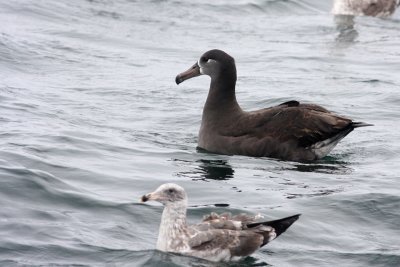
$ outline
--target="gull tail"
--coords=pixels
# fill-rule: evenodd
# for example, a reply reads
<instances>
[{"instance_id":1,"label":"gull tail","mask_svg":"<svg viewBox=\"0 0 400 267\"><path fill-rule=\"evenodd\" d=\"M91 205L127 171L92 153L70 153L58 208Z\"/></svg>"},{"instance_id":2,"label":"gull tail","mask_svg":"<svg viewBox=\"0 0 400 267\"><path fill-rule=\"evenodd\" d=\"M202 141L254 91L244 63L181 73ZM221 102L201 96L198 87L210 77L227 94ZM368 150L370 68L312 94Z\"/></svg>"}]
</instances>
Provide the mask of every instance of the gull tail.
<instances>
[{"instance_id":1,"label":"gull tail","mask_svg":"<svg viewBox=\"0 0 400 267\"><path fill-rule=\"evenodd\" d=\"M297 214L292 216L276 220L271 221L263 222L252 223L247 225L248 228L254 228L260 226L268 226L273 228L275 233L273 236L270 231L266 231L265 233L260 233L264 235L264 241L262 245L260 246L263 246L269 242L276 238L287 230L294 222L298 220L301 214Z\"/></svg>"}]
</instances>

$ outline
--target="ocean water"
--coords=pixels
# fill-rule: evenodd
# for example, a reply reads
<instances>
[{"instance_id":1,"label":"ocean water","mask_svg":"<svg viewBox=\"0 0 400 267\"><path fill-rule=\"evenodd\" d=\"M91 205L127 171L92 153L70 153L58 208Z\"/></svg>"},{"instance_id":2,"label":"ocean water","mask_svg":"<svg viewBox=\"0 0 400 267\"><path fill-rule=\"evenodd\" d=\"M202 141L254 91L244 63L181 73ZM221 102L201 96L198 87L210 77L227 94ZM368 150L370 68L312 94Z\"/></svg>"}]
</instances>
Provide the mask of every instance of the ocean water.
<instances>
[{"instance_id":1,"label":"ocean water","mask_svg":"<svg viewBox=\"0 0 400 267\"><path fill-rule=\"evenodd\" d=\"M400 266L400 132L400 11L388 19L365 17L335 19L330 13L331 1L307 0L170 1L94 0L50 1L7 0L0 4L0 266L321 266ZM305 164L265 158L216 155L195 150L202 109L208 92L209 78L204 76L189 80L177 86L174 77L189 67L206 51L213 48L223 49L235 58L238 70L237 97L244 110L255 110L294 99L319 104L355 120L375 124L371 127L357 129L339 143L329 156L315 163ZM260 213L268 220L301 213L301 218L283 235L251 256L232 264L214 264L202 260L159 252L155 248L162 207L156 203L140 204L138 198L166 182L174 182L184 186L189 196L188 221L195 222L211 211Z\"/></svg>"}]
</instances>

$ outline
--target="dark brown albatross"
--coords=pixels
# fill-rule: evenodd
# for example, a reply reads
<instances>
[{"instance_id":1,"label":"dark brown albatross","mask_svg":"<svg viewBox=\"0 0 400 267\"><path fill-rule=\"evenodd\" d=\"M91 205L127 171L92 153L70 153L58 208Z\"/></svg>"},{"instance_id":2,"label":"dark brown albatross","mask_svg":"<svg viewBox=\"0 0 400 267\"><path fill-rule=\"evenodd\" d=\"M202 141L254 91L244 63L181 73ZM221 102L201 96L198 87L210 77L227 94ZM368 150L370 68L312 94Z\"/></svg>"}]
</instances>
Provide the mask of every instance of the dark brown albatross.
<instances>
[{"instance_id":1,"label":"dark brown albatross","mask_svg":"<svg viewBox=\"0 0 400 267\"><path fill-rule=\"evenodd\" d=\"M336 145L339 141L356 128L371 125L360 122L354 122L350 119L335 114L318 105L312 104L304 104L297 101L288 101L277 106L249 112L243 111L237 102L235 94L235 88L237 76L234 59L223 51L215 49L203 54L198 61L188 70L176 76L176 83L178 84L188 79L204 74L211 77L211 83L208 95L203 111L201 127L199 133L198 146L210 152L231 155L242 155L260 157L270 157L296 161L311 161L325 157Z\"/></svg>"}]
</instances>

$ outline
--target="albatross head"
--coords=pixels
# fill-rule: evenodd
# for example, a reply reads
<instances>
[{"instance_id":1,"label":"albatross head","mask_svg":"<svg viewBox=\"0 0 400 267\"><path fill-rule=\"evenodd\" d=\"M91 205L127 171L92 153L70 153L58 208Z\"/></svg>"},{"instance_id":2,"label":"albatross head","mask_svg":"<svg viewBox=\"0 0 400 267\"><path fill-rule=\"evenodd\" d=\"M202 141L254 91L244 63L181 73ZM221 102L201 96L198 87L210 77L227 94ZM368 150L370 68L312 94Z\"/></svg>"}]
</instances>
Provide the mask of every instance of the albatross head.
<instances>
[{"instance_id":1,"label":"albatross head","mask_svg":"<svg viewBox=\"0 0 400 267\"><path fill-rule=\"evenodd\" d=\"M182 187L176 184L171 183L167 183L160 186L153 192L142 196L141 201L141 202L145 202L153 200L161 203L165 205L171 204L177 202L186 202L187 198L186 193Z\"/></svg>"},{"instance_id":2,"label":"albatross head","mask_svg":"<svg viewBox=\"0 0 400 267\"><path fill-rule=\"evenodd\" d=\"M223 51L218 49L214 49L208 51L202 55L198 61L190 68L186 71L181 73L176 76L176 83L179 84L184 81L191 78L204 74L209 76L213 79L221 75L221 74L225 74L232 78L236 81L236 69L234 59L229 55Z\"/></svg>"}]
</instances>

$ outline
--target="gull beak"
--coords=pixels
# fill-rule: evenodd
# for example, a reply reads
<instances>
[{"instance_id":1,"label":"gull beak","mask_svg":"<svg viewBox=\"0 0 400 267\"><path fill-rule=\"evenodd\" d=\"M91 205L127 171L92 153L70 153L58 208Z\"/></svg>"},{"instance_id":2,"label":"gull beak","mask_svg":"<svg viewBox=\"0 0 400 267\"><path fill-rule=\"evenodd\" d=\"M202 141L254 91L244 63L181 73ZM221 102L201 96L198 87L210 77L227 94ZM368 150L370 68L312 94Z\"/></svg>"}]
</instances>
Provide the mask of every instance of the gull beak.
<instances>
[{"instance_id":1,"label":"gull beak","mask_svg":"<svg viewBox=\"0 0 400 267\"><path fill-rule=\"evenodd\" d=\"M159 193L155 192L150 193L146 194L141 197L140 202L145 203L143 202L152 201L158 201L160 200L160 196Z\"/></svg>"},{"instance_id":2,"label":"gull beak","mask_svg":"<svg viewBox=\"0 0 400 267\"><path fill-rule=\"evenodd\" d=\"M177 85L184 81L191 78L201 75L200 68L197 62L193 65L193 66L186 71L181 73L177 75L175 80Z\"/></svg>"},{"instance_id":3,"label":"gull beak","mask_svg":"<svg viewBox=\"0 0 400 267\"><path fill-rule=\"evenodd\" d=\"M152 195L149 194L145 194L147 195L143 195L140 200L141 203L148 202L146 201L150 200L150 196Z\"/></svg>"}]
</instances>

